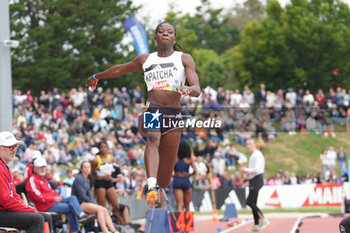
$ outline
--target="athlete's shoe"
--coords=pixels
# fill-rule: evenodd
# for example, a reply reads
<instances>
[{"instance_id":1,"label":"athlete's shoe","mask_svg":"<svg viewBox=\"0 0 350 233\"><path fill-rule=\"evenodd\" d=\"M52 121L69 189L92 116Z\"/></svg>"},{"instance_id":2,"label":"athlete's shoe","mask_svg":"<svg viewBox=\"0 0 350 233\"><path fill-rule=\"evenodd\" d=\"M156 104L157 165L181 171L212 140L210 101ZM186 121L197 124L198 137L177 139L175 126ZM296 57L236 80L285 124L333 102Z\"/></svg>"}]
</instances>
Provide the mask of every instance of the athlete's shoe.
<instances>
[{"instance_id":1,"label":"athlete's shoe","mask_svg":"<svg viewBox=\"0 0 350 233\"><path fill-rule=\"evenodd\" d=\"M260 230L260 229L259 225L255 225L252 227L247 229L248 232L259 232Z\"/></svg>"},{"instance_id":2,"label":"athlete's shoe","mask_svg":"<svg viewBox=\"0 0 350 233\"><path fill-rule=\"evenodd\" d=\"M157 207L159 203L159 192L158 194L159 187L148 188L148 187L147 183L144 187L143 193L146 201L147 201L149 207Z\"/></svg>"},{"instance_id":3,"label":"athlete's shoe","mask_svg":"<svg viewBox=\"0 0 350 233\"><path fill-rule=\"evenodd\" d=\"M259 226L259 229L262 229L266 227L270 222L269 220L265 218L265 220L264 218Z\"/></svg>"}]
</instances>

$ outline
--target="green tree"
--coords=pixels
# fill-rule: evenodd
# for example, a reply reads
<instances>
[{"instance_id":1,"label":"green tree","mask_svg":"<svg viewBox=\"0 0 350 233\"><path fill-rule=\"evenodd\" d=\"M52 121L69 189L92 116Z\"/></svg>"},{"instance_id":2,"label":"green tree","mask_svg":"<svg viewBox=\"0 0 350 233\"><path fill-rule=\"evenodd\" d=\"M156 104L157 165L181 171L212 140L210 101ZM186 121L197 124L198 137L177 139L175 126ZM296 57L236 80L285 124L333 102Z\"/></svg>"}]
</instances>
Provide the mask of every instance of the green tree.
<instances>
[{"instance_id":1,"label":"green tree","mask_svg":"<svg viewBox=\"0 0 350 233\"><path fill-rule=\"evenodd\" d=\"M246 26L242 34L242 43L234 48L228 55L234 67L235 74L242 84L252 84L256 89L260 82L265 82L270 89L294 87L300 87L305 81L312 90L320 88L327 88L331 85L342 85L349 79L350 57L346 55L350 53L350 45L347 41L350 35L350 13L348 5L338 0L294 0L283 9L277 1L273 0L267 3L267 17L263 19L261 23L254 21ZM332 74L333 69L338 69L340 75L336 79Z\"/></svg>"},{"instance_id":2,"label":"green tree","mask_svg":"<svg viewBox=\"0 0 350 233\"><path fill-rule=\"evenodd\" d=\"M17 0L10 5L11 38L21 41L21 46L13 51L12 58L13 69L14 87L22 89L30 89L36 92L43 88L48 89L54 87L66 89L83 84L88 76L105 69L116 63L125 62L124 57L129 54L127 48L120 44L126 32L123 26L123 22L127 17L132 16L137 9L133 8L130 0L115 0L111 1L93 0L58 0L53 2L49 0ZM114 82L124 82L119 80Z\"/></svg>"},{"instance_id":3,"label":"green tree","mask_svg":"<svg viewBox=\"0 0 350 233\"><path fill-rule=\"evenodd\" d=\"M265 10L264 6L261 1L257 0L247 0L242 4L244 5L237 4L229 11L228 16L230 18L230 22L237 26L241 31L243 30L244 26L253 20L259 21L260 22L265 14Z\"/></svg>"},{"instance_id":4,"label":"green tree","mask_svg":"<svg viewBox=\"0 0 350 233\"><path fill-rule=\"evenodd\" d=\"M207 86L216 87L223 86L226 84L227 80L224 79L223 74L224 70L224 66L222 62L222 58L213 50L205 49L197 49L192 52L193 57L196 62L197 69L200 71L200 84L203 89Z\"/></svg>"},{"instance_id":5,"label":"green tree","mask_svg":"<svg viewBox=\"0 0 350 233\"><path fill-rule=\"evenodd\" d=\"M181 12L169 12L167 15L166 20L175 24L177 28L177 34L180 41L183 42L190 51L201 48L214 50L217 54L222 54L228 49L240 43L240 33L237 27L232 23L230 23L230 18L222 14L222 9L217 9L211 6L210 2L207 0L202 0L201 6L197 8L194 16L186 15L181 16Z\"/></svg>"}]
</instances>

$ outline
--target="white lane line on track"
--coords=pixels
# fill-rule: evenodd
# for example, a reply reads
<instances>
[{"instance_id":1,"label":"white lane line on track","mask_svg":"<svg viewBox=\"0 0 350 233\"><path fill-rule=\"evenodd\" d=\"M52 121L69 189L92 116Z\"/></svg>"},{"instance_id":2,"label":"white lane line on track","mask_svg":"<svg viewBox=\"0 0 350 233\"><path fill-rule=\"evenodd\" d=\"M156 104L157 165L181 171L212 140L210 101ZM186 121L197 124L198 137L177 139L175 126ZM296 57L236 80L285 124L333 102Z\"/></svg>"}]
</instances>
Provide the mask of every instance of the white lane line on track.
<instances>
[{"instance_id":1,"label":"white lane line on track","mask_svg":"<svg viewBox=\"0 0 350 233\"><path fill-rule=\"evenodd\" d=\"M295 233L300 223L303 218L304 217L299 217L295 224L294 225L291 231L289 232L291 233Z\"/></svg>"},{"instance_id":2,"label":"white lane line on track","mask_svg":"<svg viewBox=\"0 0 350 233\"><path fill-rule=\"evenodd\" d=\"M248 221L238 225L235 227L230 228L224 231L221 231L221 233L225 233L230 232L237 229L242 227L248 224L253 222L253 220L250 220Z\"/></svg>"}]
</instances>

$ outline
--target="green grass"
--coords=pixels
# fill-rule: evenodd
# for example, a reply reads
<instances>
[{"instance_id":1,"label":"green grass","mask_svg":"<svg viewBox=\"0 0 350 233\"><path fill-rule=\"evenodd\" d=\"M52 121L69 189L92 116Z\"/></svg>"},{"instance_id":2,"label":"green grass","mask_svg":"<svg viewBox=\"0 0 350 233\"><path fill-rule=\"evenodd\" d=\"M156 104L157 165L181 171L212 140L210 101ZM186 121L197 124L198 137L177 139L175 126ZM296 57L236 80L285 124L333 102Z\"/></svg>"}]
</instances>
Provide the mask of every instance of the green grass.
<instances>
[{"instance_id":1,"label":"green grass","mask_svg":"<svg viewBox=\"0 0 350 233\"><path fill-rule=\"evenodd\" d=\"M286 133L281 133L281 135L274 140L267 142L265 147L262 151L265 157L266 163L266 173L268 177L274 175L281 169L285 171L294 172L298 175L304 175L308 173L314 175L322 171L322 166L320 158L321 150L332 145L338 153L339 146L343 146L349 158L350 154L350 131L343 129L344 132L336 132L336 138L330 137L319 136L313 133L305 134L296 133L298 135L290 136ZM248 155L250 154L247 150L239 145L235 144L238 150ZM345 128L348 129L350 124ZM247 166L247 164L243 164L243 166Z\"/></svg>"}]
</instances>

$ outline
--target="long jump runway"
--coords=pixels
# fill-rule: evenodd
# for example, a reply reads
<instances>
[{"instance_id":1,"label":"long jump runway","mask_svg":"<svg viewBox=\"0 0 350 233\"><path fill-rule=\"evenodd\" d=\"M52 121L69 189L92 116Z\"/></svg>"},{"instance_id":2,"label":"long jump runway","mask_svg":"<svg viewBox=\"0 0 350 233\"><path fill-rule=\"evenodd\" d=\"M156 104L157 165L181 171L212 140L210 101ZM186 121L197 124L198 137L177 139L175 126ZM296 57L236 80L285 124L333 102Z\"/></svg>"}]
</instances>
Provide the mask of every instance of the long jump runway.
<instances>
[{"instance_id":1,"label":"long jump runway","mask_svg":"<svg viewBox=\"0 0 350 233\"><path fill-rule=\"evenodd\" d=\"M234 226L235 227L227 226L232 222L234 222L238 219L230 219L229 222L212 222L212 220L206 220L196 221L194 226L195 230L194 233L215 233L219 232L224 233L248 233L247 229L253 226L253 219L244 219L241 223ZM299 218L293 217L295 218L269 218L270 224L265 228L259 232L274 233L290 233L298 219Z\"/></svg>"},{"instance_id":2,"label":"long jump runway","mask_svg":"<svg viewBox=\"0 0 350 233\"><path fill-rule=\"evenodd\" d=\"M342 216L322 216L290 217L285 217L269 217L270 223L266 228L260 230L260 232L267 233L339 233L338 226L340 222L343 218ZM194 233L219 233L217 232L226 233L248 233L247 229L253 226L253 218L242 220L242 223L238 224L234 227L228 226L228 222L225 223L221 222L214 222L210 219L195 221L195 229ZM235 219L230 219L229 223L237 220Z\"/></svg>"},{"instance_id":3,"label":"long jump runway","mask_svg":"<svg viewBox=\"0 0 350 233\"><path fill-rule=\"evenodd\" d=\"M297 216L294 213L292 217L289 217L287 213L285 213L280 216L275 215L271 216L267 215L267 217L270 221L269 225L263 229L260 230L260 232L265 233L339 233L338 226L340 222L344 217L342 216L327 216L329 215L315 216L311 215ZM230 218L228 222L221 222L219 221L213 222L211 216L204 217L194 216L194 229L193 233L248 233L247 229L253 226L253 220L251 217L238 219ZM156 232L150 231L153 233L162 233L160 232ZM142 224L144 229L145 224Z\"/></svg>"}]
</instances>

